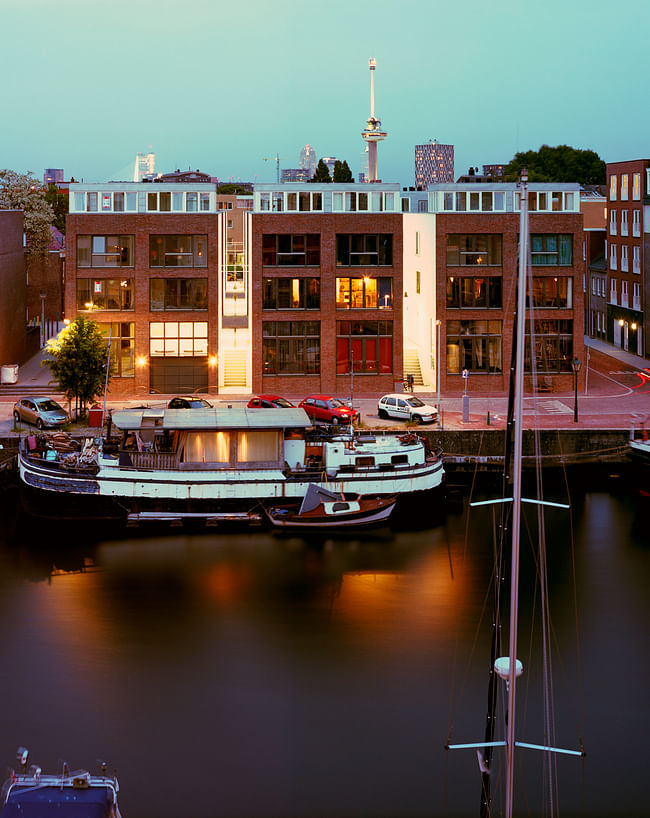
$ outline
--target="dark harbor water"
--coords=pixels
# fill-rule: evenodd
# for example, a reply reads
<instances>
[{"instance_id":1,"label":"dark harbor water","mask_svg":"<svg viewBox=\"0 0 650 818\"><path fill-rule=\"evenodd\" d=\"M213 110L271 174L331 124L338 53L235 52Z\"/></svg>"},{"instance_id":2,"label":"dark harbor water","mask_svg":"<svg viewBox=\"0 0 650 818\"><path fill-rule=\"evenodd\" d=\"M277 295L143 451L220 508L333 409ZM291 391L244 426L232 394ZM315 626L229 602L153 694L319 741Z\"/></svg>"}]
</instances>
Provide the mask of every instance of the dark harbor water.
<instances>
[{"instance_id":1,"label":"dark harbor water","mask_svg":"<svg viewBox=\"0 0 650 818\"><path fill-rule=\"evenodd\" d=\"M44 770L56 769L64 758L73 770L104 758L119 775L123 818L344 817L477 816L481 780L474 750L444 752L445 743L481 740L484 730L489 656L492 556L492 509L456 508L436 527L312 543L263 533L206 533L102 539L102 530L58 530L50 524L30 528L15 514L16 496L0 494L4 524L0 536L0 620L2 627L0 766L12 765L16 748L24 744ZM648 625L650 621L648 503L614 479L590 486L580 475L570 482L572 511L550 511L546 517L553 640L555 744L573 749L585 745L585 760L561 756L557 761L560 813L565 816L648 815L649 805L647 739L650 732ZM539 643L527 635L537 620L533 564L527 544L522 551L522 611L519 655L527 669L519 684L518 736L541 743ZM520 751L516 783L518 814L545 815L538 786L544 762L538 751ZM495 814L500 814L502 790L495 771ZM567 493L560 483L553 491L559 500Z\"/></svg>"}]
</instances>

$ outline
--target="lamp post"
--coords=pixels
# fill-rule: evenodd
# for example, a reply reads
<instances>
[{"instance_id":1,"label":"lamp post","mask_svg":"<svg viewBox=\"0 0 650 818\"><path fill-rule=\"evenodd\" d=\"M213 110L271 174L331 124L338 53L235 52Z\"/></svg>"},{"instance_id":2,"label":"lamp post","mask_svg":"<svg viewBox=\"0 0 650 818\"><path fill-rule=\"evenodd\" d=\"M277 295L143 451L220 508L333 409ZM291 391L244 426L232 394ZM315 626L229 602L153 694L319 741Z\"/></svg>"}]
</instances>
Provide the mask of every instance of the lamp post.
<instances>
[{"instance_id":1,"label":"lamp post","mask_svg":"<svg viewBox=\"0 0 650 818\"><path fill-rule=\"evenodd\" d=\"M47 295L45 291L41 289L40 293L41 305L41 348L45 347L45 302Z\"/></svg>"},{"instance_id":2,"label":"lamp post","mask_svg":"<svg viewBox=\"0 0 650 818\"><path fill-rule=\"evenodd\" d=\"M576 356L572 362L572 367L574 375L574 422L578 423L578 374L580 370L581 366L581 362Z\"/></svg>"}]
</instances>

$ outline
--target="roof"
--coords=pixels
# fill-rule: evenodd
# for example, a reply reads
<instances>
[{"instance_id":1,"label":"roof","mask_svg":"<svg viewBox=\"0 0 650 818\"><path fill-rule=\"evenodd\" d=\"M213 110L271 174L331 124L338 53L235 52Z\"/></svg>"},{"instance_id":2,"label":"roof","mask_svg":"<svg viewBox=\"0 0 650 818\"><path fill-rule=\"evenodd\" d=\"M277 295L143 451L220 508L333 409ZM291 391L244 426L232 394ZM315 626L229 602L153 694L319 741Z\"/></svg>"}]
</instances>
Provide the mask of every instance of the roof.
<instances>
[{"instance_id":1,"label":"roof","mask_svg":"<svg viewBox=\"0 0 650 818\"><path fill-rule=\"evenodd\" d=\"M81 818L105 818L108 805L112 803L112 791L107 787L93 787L86 789L79 789L70 787L30 786L26 788L14 787L6 803L2 809L2 818L47 818L55 814Z\"/></svg>"},{"instance_id":2,"label":"roof","mask_svg":"<svg viewBox=\"0 0 650 818\"><path fill-rule=\"evenodd\" d=\"M121 410L112 413L112 423L124 431L146 428L152 428L172 430L228 430L304 428L311 426L312 422L305 411L299 408L291 409L284 408L266 409L262 412L258 409L217 407L210 409L158 409Z\"/></svg>"}]
</instances>

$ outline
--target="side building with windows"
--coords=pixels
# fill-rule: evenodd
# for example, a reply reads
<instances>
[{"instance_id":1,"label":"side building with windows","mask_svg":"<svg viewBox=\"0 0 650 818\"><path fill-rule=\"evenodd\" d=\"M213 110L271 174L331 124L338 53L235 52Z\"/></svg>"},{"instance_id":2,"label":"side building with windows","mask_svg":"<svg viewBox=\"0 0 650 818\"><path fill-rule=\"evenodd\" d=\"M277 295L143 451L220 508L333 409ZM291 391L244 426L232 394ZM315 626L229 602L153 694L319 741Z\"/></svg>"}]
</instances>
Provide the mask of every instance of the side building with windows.
<instances>
[{"instance_id":1,"label":"side building with windows","mask_svg":"<svg viewBox=\"0 0 650 818\"><path fill-rule=\"evenodd\" d=\"M608 286L606 338L609 343L643 357L650 357L649 327L650 319L645 312L643 294L647 289L647 283L650 270L646 270L648 253L644 253L645 245L649 241L650 225L644 218L644 210L650 203L649 193L650 159L607 163L607 204L608 208L606 253Z\"/></svg>"},{"instance_id":2,"label":"side building with windows","mask_svg":"<svg viewBox=\"0 0 650 818\"><path fill-rule=\"evenodd\" d=\"M405 353L411 357L416 350L424 384L436 389L438 361L441 391L501 392L507 389L513 341L513 326L518 272L519 192L515 184L471 183L437 184L429 187L429 214L405 214L404 242L405 312ZM570 389L573 384L572 362L576 356L583 361L584 303L583 217L580 211L579 186L572 184L529 184L529 218L533 302L536 309L532 341L527 323L526 360L528 389L535 369L540 387L548 391Z\"/></svg>"},{"instance_id":3,"label":"side building with windows","mask_svg":"<svg viewBox=\"0 0 650 818\"><path fill-rule=\"evenodd\" d=\"M215 183L167 184L116 182L101 184L71 184L69 214L67 218L65 310L67 319L84 314L97 322L105 336L111 339L111 353L117 369L110 388L112 396L183 392L244 391L251 386L246 348L249 344L248 305L248 273L245 256L248 203L245 197L217 195Z\"/></svg>"},{"instance_id":4,"label":"side building with windows","mask_svg":"<svg viewBox=\"0 0 650 818\"><path fill-rule=\"evenodd\" d=\"M252 313L252 379L254 392L288 394L328 393L340 395L390 392L402 375L402 216L399 184L375 184L370 192L367 185L256 184L250 234Z\"/></svg>"}]
</instances>

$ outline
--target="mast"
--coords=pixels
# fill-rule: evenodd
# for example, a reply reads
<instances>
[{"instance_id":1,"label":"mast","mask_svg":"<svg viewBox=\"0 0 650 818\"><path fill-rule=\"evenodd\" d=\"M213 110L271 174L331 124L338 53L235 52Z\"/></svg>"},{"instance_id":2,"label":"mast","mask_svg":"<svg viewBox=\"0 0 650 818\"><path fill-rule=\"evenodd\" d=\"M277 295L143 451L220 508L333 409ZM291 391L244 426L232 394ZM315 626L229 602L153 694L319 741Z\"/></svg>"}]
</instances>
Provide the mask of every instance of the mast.
<instances>
[{"instance_id":1,"label":"mast","mask_svg":"<svg viewBox=\"0 0 650 818\"><path fill-rule=\"evenodd\" d=\"M508 668L508 705L506 739L506 792L505 796L506 818L512 818L513 812L514 780L514 761L516 714L517 649L518 627L519 568L521 515L522 430L525 336L526 279L528 250L527 171L522 170L520 181L520 232L517 325L517 349L515 373L513 485L512 530L511 584L510 595L510 622Z\"/></svg>"}]
</instances>

